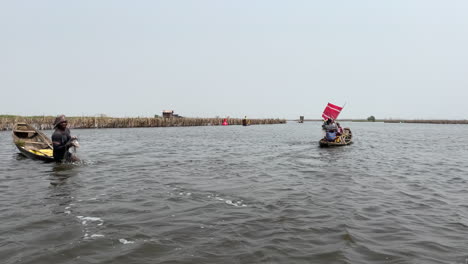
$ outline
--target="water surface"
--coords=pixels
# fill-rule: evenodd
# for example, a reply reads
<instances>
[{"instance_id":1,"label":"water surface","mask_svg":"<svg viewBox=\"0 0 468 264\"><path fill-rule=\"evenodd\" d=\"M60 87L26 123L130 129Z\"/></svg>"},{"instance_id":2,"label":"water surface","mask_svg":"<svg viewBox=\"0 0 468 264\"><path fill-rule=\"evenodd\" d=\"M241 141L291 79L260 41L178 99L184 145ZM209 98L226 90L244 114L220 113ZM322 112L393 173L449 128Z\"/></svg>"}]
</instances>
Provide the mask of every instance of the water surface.
<instances>
[{"instance_id":1,"label":"water surface","mask_svg":"<svg viewBox=\"0 0 468 264\"><path fill-rule=\"evenodd\" d=\"M12 143L10 132L0 132L0 255L3 263L323 263L430 263L465 264L468 258L468 168L468 125L454 125L361 123L342 123L352 129L355 136L353 145L339 148L318 148L318 141L321 136L320 123L308 122L282 125L148 128L71 130L79 136L81 147L77 153L84 161L78 164L53 164L22 158Z\"/></svg>"}]
</instances>

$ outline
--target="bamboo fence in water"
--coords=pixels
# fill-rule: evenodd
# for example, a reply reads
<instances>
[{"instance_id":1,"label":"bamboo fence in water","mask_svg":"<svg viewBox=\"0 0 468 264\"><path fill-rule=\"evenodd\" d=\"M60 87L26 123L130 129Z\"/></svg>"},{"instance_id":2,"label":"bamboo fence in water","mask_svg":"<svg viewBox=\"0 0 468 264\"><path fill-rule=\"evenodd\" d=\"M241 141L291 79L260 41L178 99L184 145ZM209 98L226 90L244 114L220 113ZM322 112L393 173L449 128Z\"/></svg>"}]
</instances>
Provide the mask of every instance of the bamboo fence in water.
<instances>
[{"instance_id":1,"label":"bamboo fence in water","mask_svg":"<svg viewBox=\"0 0 468 264\"><path fill-rule=\"evenodd\" d=\"M468 120L465 119L461 120L428 120L418 119L414 120L396 119L376 119L375 121L376 123L380 122L389 123L407 123L428 124L468 124ZM369 121L365 119L340 119L336 121L343 122L364 122L371 123L374 121ZM324 122L323 121L323 119L304 119L304 121ZM290 121L299 122L299 119L292 119L294 120L290 120Z\"/></svg>"},{"instance_id":2,"label":"bamboo fence in water","mask_svg":"<svg viewBox=\"0 0 468 264\"><path fill-rule=\"evenodd\" d=\"M168 118L164 118L160 117L156 118L146 118L142 117L132 118L95 117L94 117L67 117L70 128L123 128L146 127L165 127L188 126L212 126L221 125L224 118L182 118L178 117ZM0 117L0 130L11 130L16 122L24 122L29 124L38 129L43 130L53 129L53 123L56 118L51 116L35 117L8 116L6 117ZM286 119L249 119L251 125L272 124L282 124L286 123ZM238 118L229 118L228 121L229 125L242 125L242 119Z\"/></svg>"},{"instance_id":3,"label":"bamboo fence in water","mask_svg":"<svg viewBox=\"0 0 468 264\"><path fill-rule=\"evenodd\" d=\"M388 123L409 123L428 124L468 124L468 120L383 120L383 122Z\"/></svg>"}]
</instances>

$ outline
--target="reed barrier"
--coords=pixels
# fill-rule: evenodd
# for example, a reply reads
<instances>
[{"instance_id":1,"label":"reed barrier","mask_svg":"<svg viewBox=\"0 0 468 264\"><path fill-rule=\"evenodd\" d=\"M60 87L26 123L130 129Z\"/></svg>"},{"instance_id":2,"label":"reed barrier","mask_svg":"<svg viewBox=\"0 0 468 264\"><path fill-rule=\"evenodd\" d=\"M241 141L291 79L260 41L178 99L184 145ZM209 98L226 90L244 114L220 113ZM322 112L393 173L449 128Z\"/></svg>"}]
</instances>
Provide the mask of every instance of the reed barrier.
<instances>
[{"instance_id":1,"label":"reed barrier","mask_svg":"<svg viewBox=\"0 0 468 264\"><path fill-rule=\"evenodd\" d=\"M414 120L396 119L377 119L374 121L369 121L365 119L339 119L338 122L365 122L370 123L374 122L376 123L380 122L389 123L408 123L429 124L468 124L468 120L464 119L465 120L428 120L418 119ZM310 121L315 122L323 122L323 120L321 119L304 119L305 123ZM288 120L294 122L299 122L299 119L294 119L292 120Z\"/></svg>"},{"instance_id":2,"label":"reed barrier","mask_svg":"<svg viewBox=\"0 0 468 264\"><path fill-rule=\"evenodd\" d=\"M160 117L152 118L139 117L133 118L98 117L97 117L66 117L70 128L74 129L81 128L124 128L147 127L171 127L194 126L213 126L222 125L224 118L183 118L179 117L165 118ZM31 117L13 116L6 116L4 117L0 117L0 130L12 130L15 123L23 122L27 123L40 130L48 130L53 129L53 123L56 117L48 116ZM248 119L251 125L278 124L282 124L286 123L286 119L273 118L268 119ZM229 125L242 125L242 118L227 118Z\"/></svg>"},{"instance_id":3,"label":"reed barrier","mask_svg":"<svg viewBox=\"0 0 468 264\"><path fill-rule=\"evenodd\" d=\"M391 119L393 120L383 120L384 123L409 123L428 124L468 124L468 120L395 120Z\"/></svg>"}]
</instances>

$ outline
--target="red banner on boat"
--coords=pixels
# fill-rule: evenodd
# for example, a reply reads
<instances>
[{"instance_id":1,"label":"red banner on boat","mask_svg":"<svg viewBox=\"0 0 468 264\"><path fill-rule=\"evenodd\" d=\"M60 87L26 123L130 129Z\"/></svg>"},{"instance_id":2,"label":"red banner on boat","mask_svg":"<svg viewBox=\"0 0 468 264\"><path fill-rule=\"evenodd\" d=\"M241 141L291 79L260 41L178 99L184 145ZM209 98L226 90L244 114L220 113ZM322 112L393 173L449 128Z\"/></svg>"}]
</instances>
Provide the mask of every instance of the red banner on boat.
<instances>
[{"instance_id":1,"label":"red banner on boat","mask_svg":"<svg viewBox=\"0 0 468 264\"><path fill-rule=\"evenodd\" d=\"M326 120L330 118L334 120L336 120L342 109L342 107L329 103L328 103L322 115L322 118Z\"/></svg>"}]
</instances>

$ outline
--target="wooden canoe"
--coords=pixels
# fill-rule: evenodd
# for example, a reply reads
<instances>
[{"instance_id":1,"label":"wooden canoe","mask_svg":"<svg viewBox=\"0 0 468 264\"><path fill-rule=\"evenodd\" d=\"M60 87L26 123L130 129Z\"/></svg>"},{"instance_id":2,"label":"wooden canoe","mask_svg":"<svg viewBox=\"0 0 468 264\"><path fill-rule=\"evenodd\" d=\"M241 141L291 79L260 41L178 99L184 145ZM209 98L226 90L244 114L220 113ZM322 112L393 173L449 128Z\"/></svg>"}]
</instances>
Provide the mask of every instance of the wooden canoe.
<instances>
[{"instance_id":1,"label":"wooden canoe","mask_svg":"<svg viewBox=\"0 0 468 264\"><path fill-rule=\"evenodd\" d=\"M21 154L32 159L42 160L48 162L54 161L53 154L53 148L51 139L43 133L31 126L25 123L18 123L14 125L12 135L14 143L19 150Z\"/></svg>"},{"instance_id":2,"label":"wooden canoe","mask_svg":"<svg viewBox=\"0 0 468 264\"><path fill-rule=\"evenodd\" d=\"M350 129L348 128L344 128L343 134L339 136L334 140L336 141L328 141L324 138L322 138L319 142L320 147L326 147L343 146L347 145L352 144L352 133Z\"/></svg>"}]
</instances>

